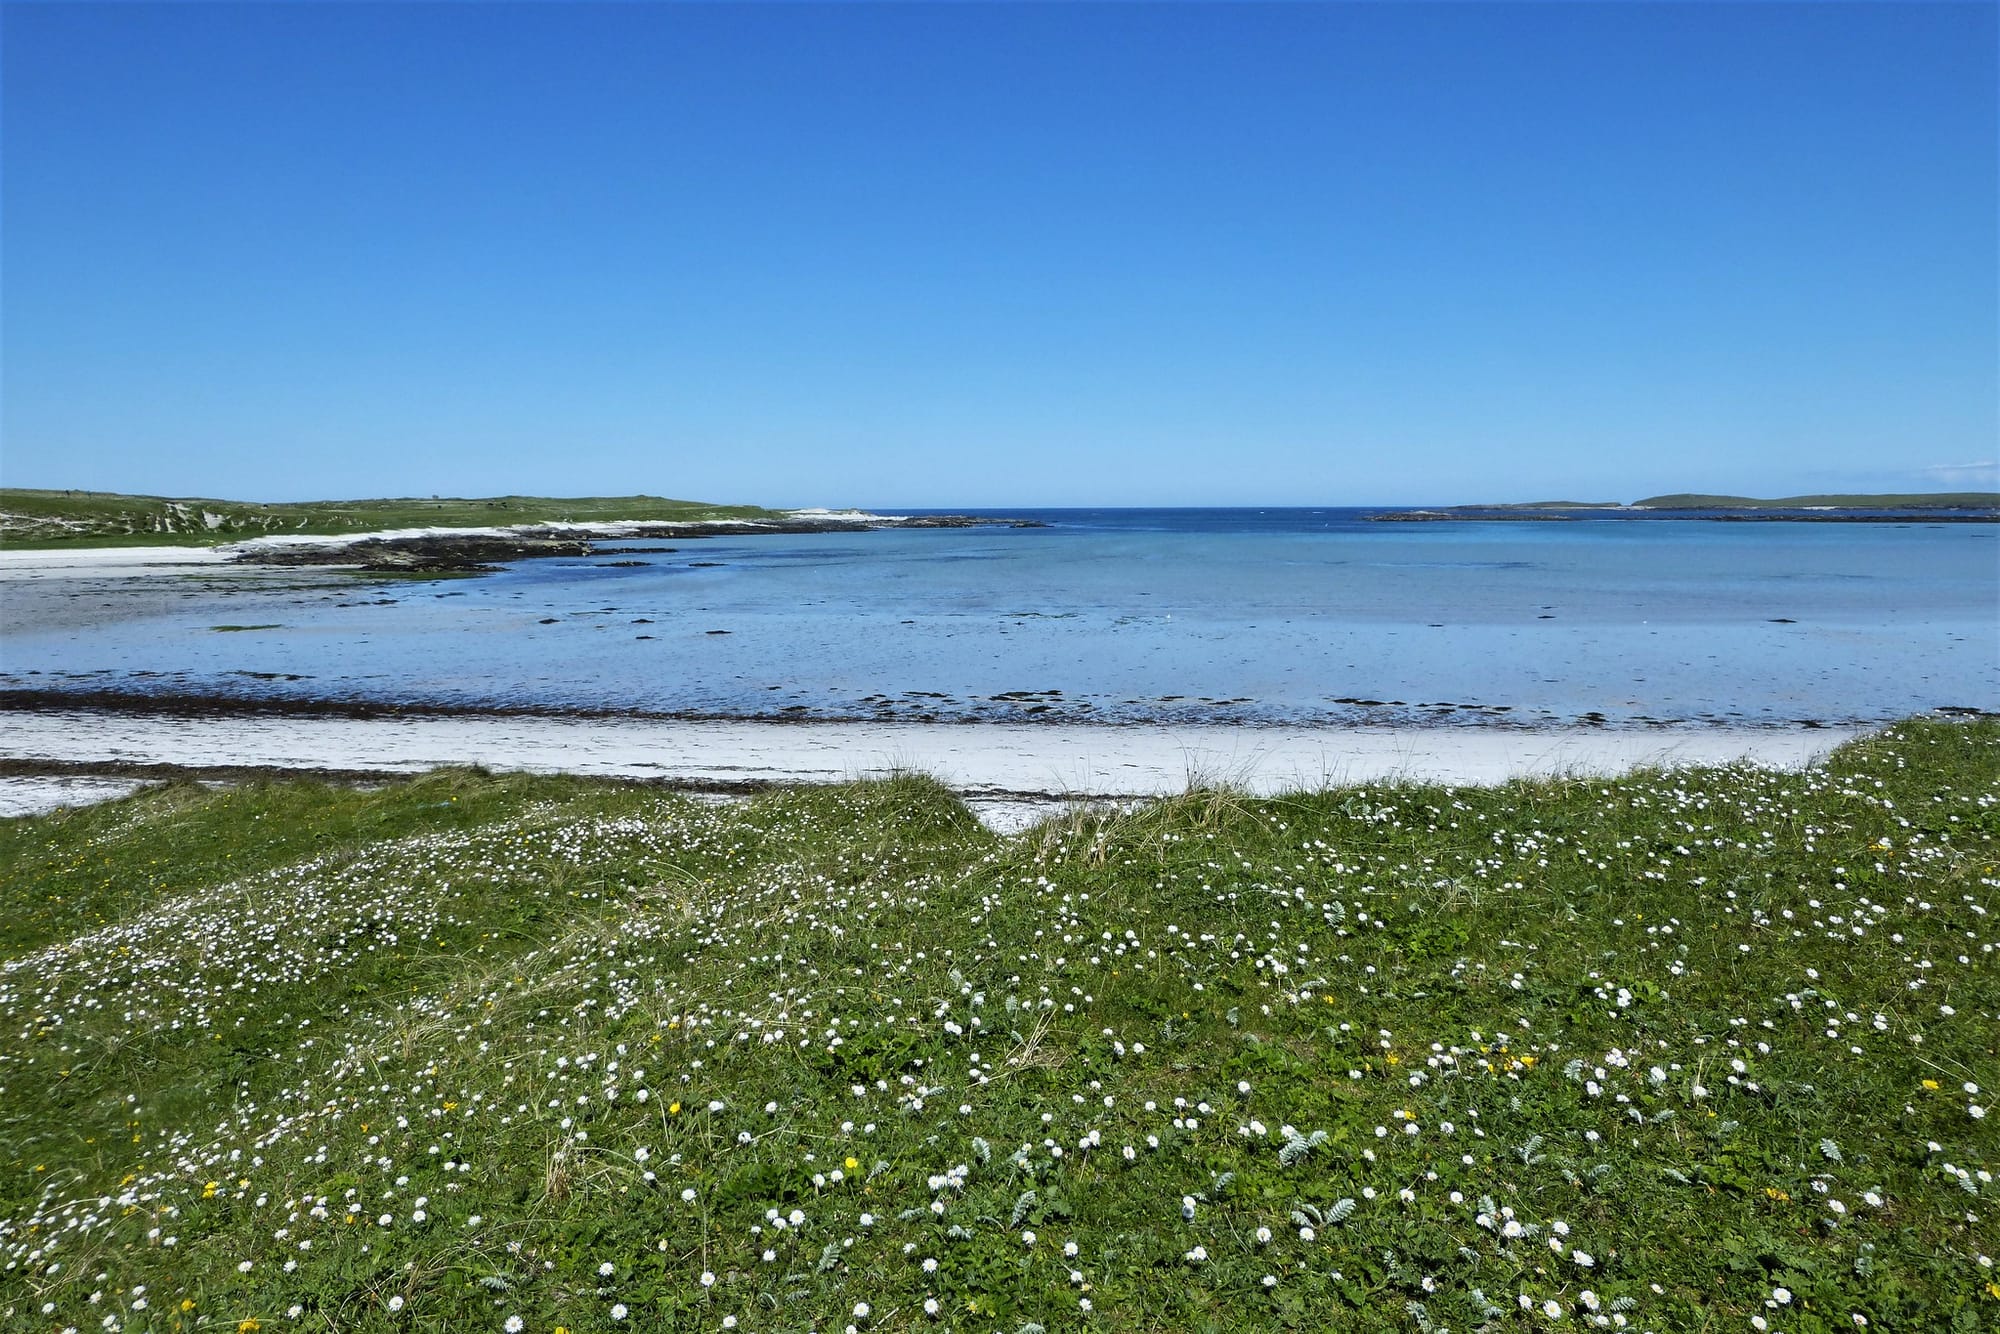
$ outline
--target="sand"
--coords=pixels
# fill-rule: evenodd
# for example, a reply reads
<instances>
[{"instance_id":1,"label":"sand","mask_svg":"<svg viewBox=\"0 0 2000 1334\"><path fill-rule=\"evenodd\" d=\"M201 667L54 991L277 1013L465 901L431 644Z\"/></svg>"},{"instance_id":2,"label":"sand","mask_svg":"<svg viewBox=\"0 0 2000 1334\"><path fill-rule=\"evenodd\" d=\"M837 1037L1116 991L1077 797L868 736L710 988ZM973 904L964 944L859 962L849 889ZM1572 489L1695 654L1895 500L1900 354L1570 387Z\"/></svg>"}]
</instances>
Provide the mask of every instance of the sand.
<instances>
[{"instance_id":1,"label":"sand","mask_svg":"<svg viewBox=\"0 0 2000 1334\"><path fill-rule=\"evenodd\" d=\"M1529 776L1614 774L1637 767L1750 762L1777 767L1802 767L1856 734L1858 729L1508 729L1475 727L1408 729L729 722L462 715L386 719L312 718L248 715L185 717L86 711L0 711L0 759L112 765L157 764L408 773L446 764L666 780L693 787L833 782L913 771L931 774L965 796L1055 799L1140 798L1177 793L1194 784L1227 784L1258 794L1396 780L1476 785Z\"/></svg>"},{"instance_id":2,"label":"sand","mask_svg":"<svg viewBox=\"0 0 2000 1334\"><path fill-rule=\"evenodd\" d=\"M190 567L227 565L227 549L210 547L150 546L14 550L0 550L0 585L17 580L77 578L113 578L165 574L186 574Z\"/></svg>"}]
</instances>

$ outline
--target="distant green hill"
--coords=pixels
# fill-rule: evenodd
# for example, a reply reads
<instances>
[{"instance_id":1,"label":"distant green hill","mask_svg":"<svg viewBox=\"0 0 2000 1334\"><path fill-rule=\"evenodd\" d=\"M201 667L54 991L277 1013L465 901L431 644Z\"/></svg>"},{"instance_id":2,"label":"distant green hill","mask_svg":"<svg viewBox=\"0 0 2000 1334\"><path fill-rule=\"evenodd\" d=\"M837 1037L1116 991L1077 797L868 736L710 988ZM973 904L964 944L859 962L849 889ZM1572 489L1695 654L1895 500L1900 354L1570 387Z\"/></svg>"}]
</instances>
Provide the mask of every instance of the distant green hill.
<instances>
[{"instance_id":1,"label":"distant green hill","mask_svg":"<svg viewBox=\"0 0 2000 1334\"><path fill-rule=\"evenodd\" d=\"M647 496L567 498L508 496L481 498L440 497L270 503L132 495L94 491L0 488L0 543L9 546L206 545L280 533L333 535L413 527L483 527L549 523L595 523L629 521L685 522L708 519L779 518L777 512L753 506L725 506Z\"/></svg>"},{"instance_id":2,"label":"distant green hill","mask_svg":"<svg viewBox=\"0 0 2000 1334\"><path fill-rule=\"evenodd\" d=\"M2000 492L1951 492L1947 493L1876 494L1829 494L1760 499L1739 496L1679 493L1656 496L1633 502L1633 508L1660 509L1737 509L1851 508L1859 509L2000 509Z\"/></svg>"}]
</instances>

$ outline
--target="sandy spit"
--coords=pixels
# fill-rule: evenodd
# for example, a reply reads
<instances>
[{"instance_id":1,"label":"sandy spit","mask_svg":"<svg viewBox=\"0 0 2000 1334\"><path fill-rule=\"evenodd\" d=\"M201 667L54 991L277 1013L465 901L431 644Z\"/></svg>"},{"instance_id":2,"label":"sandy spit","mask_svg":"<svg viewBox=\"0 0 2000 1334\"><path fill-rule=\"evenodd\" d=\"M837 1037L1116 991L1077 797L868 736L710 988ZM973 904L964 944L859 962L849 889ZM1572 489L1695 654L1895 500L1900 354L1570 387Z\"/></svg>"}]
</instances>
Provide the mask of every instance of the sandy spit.
<instances>
[{"instance_id":1,"label":"sandy spit","mask_svg":"<svg viewBox=\"0 0 2000 1334\"><path fill-rule=\"evenodd\" d=\"M1024 797L1046 800L1127 799L1174 794L1196 784L1227 784L1258 794L1399 780L1482 786L1524 776L1609 775L1640 767L1748 762L1787 769L1810 764L1861 730L1585 729L1397 729L793 723L466 716L355 719L256 716L186 717L71 711L0 711L0 760L110 765L161 765L411 773L447 764L664 780L691 787L834 782L914 771L931 774L967 798Z\"/></svg>"}]
</instances>

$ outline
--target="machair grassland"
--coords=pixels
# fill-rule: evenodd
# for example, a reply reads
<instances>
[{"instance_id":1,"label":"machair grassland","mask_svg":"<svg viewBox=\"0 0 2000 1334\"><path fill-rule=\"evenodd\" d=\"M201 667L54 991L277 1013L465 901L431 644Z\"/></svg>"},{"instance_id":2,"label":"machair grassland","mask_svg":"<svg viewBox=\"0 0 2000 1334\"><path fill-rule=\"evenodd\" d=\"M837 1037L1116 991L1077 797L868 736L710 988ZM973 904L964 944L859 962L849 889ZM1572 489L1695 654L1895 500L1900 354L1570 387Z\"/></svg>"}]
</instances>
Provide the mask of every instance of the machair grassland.
<instances>
[{"instance_id":1,"label":"machair grassland","mask_svg":"<svg viewBox=\"0 0 2000 1334\"><path fill-rule=\"evenodd\" d=\"M0 1324L46 1330L1513 1330L1981 1330L2000 1322L1996 978L2000 724L1905 723L1801 774L1734 768L1466 789L1375 787L1265 800L1200 790L1128 815L1083 814L1000 839L929 779L779 792L729 806L639 786L451 770L369 791L290 783L213 790L178 784L104 806L0 823Z\"/></svg>"}]
</instances>

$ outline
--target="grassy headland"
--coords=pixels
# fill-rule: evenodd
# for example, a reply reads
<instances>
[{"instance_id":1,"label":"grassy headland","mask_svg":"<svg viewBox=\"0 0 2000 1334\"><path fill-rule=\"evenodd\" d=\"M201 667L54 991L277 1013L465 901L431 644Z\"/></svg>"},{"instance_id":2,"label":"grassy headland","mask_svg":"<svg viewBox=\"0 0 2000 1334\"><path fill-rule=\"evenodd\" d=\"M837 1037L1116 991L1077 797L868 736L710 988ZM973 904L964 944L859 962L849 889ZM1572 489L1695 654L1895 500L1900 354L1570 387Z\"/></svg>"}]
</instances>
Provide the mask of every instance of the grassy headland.
<instances>
[{"instance_id":1,"label":"grassy headland","mask_svg":"<svg viewBox=\"0 0 2000 1334\"><path fill-rule=\"evenodd\" d=\"M102 492L0 488L0 545L20 548L37 547L139 545L211 545L276 534L337 535L417 527L475 528L553 523L680 522L720 519L783 519L784 513L752 506L724 506L646 496L569 498L510 496L471 499L446 497L267 503L129 495Z\"/></svg>"},{"instance_id":2,"label":"grassy headland","mask_svg":"<svg viewBox=\"0 0 2000 1334\"><path fill-rule=\"evenodd\" d=\"M1680 493L1656 496L1632 502L1632 507L1650 509L1817 509L1952 510L1957 509L1988 510L2000 508L2000 492L1974 491L1941 493L1821 494L1764 499L1727 495Z\"/></svg>"},{"instance_id":3,"label":"grassy headland","mask_svg":"<svg viewBox=\"0 0 2000 1334\"><path fill-rule=\"evenodd\" d=\"M1123 817L1082 816L1002 841L926 779L772 794L728 808L633 785L449 771L367 792L292 782L216 791L180 784L105 806L0 825L0 1315L10 1327L401 1329L1322 1329L1745 1328L1755 1315L1786 1331L1990 1328L2000 1315L1996 1086L2000 724L1908 723L1800 775L1736 768L1471 790L1375 788L1261 801L1200 792Z\"/></svg>"}]
</instances>

